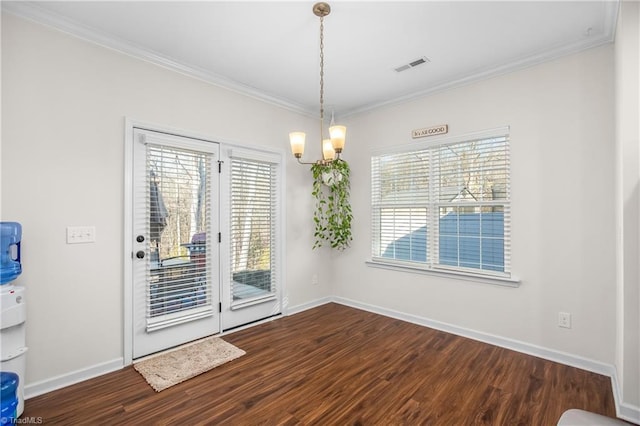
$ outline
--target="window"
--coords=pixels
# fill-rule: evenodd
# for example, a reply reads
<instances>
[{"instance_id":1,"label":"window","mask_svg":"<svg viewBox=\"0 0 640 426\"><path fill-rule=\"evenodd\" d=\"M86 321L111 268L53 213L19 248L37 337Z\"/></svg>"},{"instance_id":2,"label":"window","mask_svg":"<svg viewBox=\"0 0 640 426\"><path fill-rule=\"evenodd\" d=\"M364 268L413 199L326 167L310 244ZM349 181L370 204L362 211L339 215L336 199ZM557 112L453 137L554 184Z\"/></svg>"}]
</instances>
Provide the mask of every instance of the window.
<instances>
[{"instance_id":1,"label":"window","mask_svg":"<svg viewBox=\"0 0 640 426\"><path fill-rule=\"evenodd\" d=\"M374 262L405 264L427 270L446 270L476 274L509 277L510 226L509 147L508 128L457 138L442 139L438 142L425 142L378 154L372 156L372 257Z\"/></svg>"}]
</instances>

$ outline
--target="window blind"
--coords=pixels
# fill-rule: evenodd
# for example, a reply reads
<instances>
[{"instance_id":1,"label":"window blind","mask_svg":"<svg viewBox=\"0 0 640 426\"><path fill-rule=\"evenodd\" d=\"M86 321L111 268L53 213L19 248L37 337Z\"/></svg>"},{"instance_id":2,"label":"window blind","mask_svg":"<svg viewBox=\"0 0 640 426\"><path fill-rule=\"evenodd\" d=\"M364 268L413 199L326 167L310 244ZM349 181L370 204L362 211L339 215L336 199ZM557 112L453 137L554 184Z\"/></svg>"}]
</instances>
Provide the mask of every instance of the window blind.
<instances>
[{"instance_id":1,"label":"window blind","mask_svg":"<svg viewBox=\"0 0 640 426\"><path fill-rule=\"evenodd\" d=\"M426 262L426 230L429 208L430 175L429 170L428 152L417 151L372 157L372 192L374 256L382 256L387 258Z\"/></svg>"},{"instance_id":2,"label":"window blind","mask_svg":"<svg viewBox=\"0 0 640 426\"><path fill-rule=\"evenodd\" d=\"M272 297L276 294L276 252L275 248L277 193L277 165L266 161L236 157L232 157L230 167L231 171L230 188L231 199L230 204L230 247L231 293L232 306Z\"/></svg>"},{"instance_id":3,"label":"window blind","mask_svg":"<svg viewBox=\"0 0 640 426\"><path fill-rule=\"evenodd\" d=\"M509 139L506 133L451 142L418 146L414 149L401 152L389 152L372 156L372 258L379 261L409 262L427 269L454 269L473 273L510 274L510 230Z\"/></svg>"},{"instance_id":4,"label":"window blind","mask_svg":"<svg viewBox=\"0 0 640 426\"><path fill-rule=\"evenodd\" d=\"M148 240L147 297L147 330L152 331L211 315L213 310L211 294L212 290L211 269L206 257L212 243L210 217L211 201L209 197L213 158L212 154L162 145L146 144L148 178L147 182Z\"/></svg>"}]
</instances>

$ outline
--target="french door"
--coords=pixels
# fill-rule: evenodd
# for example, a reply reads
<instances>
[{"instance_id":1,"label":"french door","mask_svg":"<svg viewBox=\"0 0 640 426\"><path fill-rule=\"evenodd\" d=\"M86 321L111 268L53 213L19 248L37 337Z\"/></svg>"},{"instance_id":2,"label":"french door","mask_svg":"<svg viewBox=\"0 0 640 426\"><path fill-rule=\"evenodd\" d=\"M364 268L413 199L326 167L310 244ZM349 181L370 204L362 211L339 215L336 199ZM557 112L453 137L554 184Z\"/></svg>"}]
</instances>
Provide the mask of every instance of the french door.
<instances>
[{"instance_id":1,"label":"french door","mask_svg":"<svg viewBox=\"0 0 640 426\"><path fill-rule=\"evenodd\" d=\"M133 188L132 251L133 359L220 332L220 319L219 192L219 144L140 129L133 129Z\"/></svg>"},{"instance_id":2,"label":"french door","mask_svg":"<svg viewBox=\"0 0 640 426\"><path fill-rule=\"evenodd\" d=\"M224 203L223 212L221 216L223 232L222 237L222 278L221 289L222 311L222 329L226 330L258 320L276 315L282 312L282 246L283 240L281 202L281 191L282 178L281 159L279 155L251 150L234 148L223 150L224 171L221 176L221 187Z\"/></svg>"}]
</instances>

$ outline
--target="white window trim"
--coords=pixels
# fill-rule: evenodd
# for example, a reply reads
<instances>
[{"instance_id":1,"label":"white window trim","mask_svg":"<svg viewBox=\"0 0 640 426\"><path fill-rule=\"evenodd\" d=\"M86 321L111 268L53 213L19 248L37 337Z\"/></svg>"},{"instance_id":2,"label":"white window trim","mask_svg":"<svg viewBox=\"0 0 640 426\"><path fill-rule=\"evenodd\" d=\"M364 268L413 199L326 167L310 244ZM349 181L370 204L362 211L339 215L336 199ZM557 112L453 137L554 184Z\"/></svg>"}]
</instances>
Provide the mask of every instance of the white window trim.
<instances>
[{"instance_id":1,"label":"white window trim","mask_svg":"<svg viewBox=\"0 0 640 426\"><path fill-rule=\"evenodd\" d=\"M410 262L394 261L386 259L376 258L366 259L365 264L370 267L417 274L427 275L451 279L462 280L509 287L520 287L521 280L512 274L511 277L499 275L465 272L458 270L449 270L448 268L440 267L429 268Z\"/></svg>"},{"instance_id":2,"label":"white window trim","mask_svg":"<svg viewBox=\"0 0 640 426\"><path fill-rule=\"evenodd\" d=\"M371 257L364 262L370 267L453 279L510 287L519 287L521 282L512 272L508 273L485 271L464 270L459 267L449 268L443 265L433 266L429 264L376 257ZM460 135L437 137L416 143L410 143L371 151L371 157L389 154L396 154L430 148L434 146L441 146L504 136L509 138L510 126L504 126ZM511 201L510 196L508 204L510 208Z\"/></svg>"}]
</instances>

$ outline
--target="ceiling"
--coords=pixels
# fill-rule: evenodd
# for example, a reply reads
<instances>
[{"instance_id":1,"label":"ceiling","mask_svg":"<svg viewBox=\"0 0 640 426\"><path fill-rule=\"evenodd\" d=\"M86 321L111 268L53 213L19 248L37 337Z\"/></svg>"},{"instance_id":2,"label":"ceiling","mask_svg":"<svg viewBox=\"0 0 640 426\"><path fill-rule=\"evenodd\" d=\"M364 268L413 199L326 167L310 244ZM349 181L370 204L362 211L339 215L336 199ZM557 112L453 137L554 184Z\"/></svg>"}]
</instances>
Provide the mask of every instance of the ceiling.
<instances>
[{"instance_id":1,"label":"ceiling","mask_svg":"<svg viewBox=\"0 0 640 426\"><path fill-rule=\"evenodd\" d=\"M325 109L342 116L409 99L468 82L528 66L613 41L618 1L407 1L335 1L331 3L332 13L325 18ZM124 1L14 2L2 1L3 12L14 13L167 67L300 112L317 115L319 107L319 18L312 13L313 1L254 1ZM394 69L420 58L428 58L427 62L401 72Z\"/></svg>"}]
</instances>

